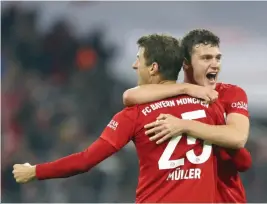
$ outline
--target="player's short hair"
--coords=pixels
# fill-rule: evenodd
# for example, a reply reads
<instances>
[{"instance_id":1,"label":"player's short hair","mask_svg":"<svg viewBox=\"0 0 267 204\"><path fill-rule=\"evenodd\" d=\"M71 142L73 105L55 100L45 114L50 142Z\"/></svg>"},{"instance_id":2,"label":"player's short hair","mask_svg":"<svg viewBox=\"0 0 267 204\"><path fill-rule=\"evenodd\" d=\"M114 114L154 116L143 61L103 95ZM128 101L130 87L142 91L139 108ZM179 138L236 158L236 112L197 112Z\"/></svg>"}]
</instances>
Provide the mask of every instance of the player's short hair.
<instances>
[{"instance_id":1,"label":"player's short hair","mask_svg":"<svg viewBox=\"0 0 267 204\"><path fill-rule=\"evenodd\" d=\"M159 68L159 72L164 80L177 80L177 78L182 66L184 57L183 57L181 48L179 40L169 35L159 34L153 34L149 35L143 36L142 37L138 39L137 43L139 47L143 47L144 49L144 57L146 61L146 65L148 66L155 62L158 64Z\"/></svg>"},{"instance_id":2,"label":"player's short hair","mask_svg":"<svg viewBox=\"0 0 267 204\"><path fill-rule=\"evenodd\" d=\"M219 47L220 43L220 38L212 32L208 30L204 29L197 29L190 31L182 38L181 43L182 48L185 59L191 62L191 56L194 46L198 45L199 44L205 44Z\"/></svg>"}]
</instances>

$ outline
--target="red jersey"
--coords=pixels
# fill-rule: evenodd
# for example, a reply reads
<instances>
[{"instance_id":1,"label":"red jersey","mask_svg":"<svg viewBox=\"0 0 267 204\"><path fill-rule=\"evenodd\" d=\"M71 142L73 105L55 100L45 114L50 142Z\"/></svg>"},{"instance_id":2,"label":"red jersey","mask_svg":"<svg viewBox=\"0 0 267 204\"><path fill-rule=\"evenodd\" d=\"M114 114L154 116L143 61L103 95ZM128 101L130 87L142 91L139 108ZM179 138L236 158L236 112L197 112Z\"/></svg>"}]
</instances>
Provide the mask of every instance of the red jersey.
<instances>
[{"instance_id":1,"label":"red jersey","mask_svg":"<svg viewBox=\"0 0 267 204\"><path fill-rule=\"evenodd\" d=\"M216 190L216 178L214 174L214 162L212 145L205 142L183 135L176 136L169 141L160 145L150 141L148 136L145 133L144 125L155 120L160 113L167 113L183 119L194 119L204 123L213 125L217 117L208 106L199 100L188 96L180 96L127 108L126 108L114 116L100 137L112 145L118 150L125 146L129 141L133 141L135 145L139 159L139 175L138 184L136 192L136 203L149 202L204 202L215 202Z\"/></svg>"},{"instance_id":2,"label":"red jersey","mask_svg":"<svg viewBox=\"0 0 267 204\"><path fill-rule=\"evenodd\" d=\"M225 148L217 147L215 153L217 161L217 168L218 180L217 185L218 191L217 198L217 202L238 203L242 203L246 202L246 197L244 188L238 171L233 163L231 159L231 151L235 155L234 150L227 149ZM225 124L225 118L228 114L233 113L238 113L243 115L249 117L247 105L248 103L247 96L244 90L237 86L229 84L217 83L216 89L219 94L218 107L215 111L221 110L217 113L220 121L216 122L220 124ZM220 117L224 114L224 118ZM245 149L238 151L246 151ZM250 156L248 151L247 153L249 157ZM245 159L251 159L250 157Z\"/></svg>"}]
</instances>

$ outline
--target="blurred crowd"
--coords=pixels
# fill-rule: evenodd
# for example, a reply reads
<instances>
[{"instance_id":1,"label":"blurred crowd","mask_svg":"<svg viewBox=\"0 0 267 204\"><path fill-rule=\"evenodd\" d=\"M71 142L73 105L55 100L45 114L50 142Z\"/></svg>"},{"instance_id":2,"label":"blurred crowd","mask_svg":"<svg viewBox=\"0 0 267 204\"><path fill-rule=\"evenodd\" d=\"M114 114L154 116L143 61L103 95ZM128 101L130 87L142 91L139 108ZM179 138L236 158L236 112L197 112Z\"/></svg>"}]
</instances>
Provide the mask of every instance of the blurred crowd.
<instances>
[{"instance_id":1,"label":"blurred crowd","mask_svg":"<svg viewBox=\"0 0 267 204\"><path fill-rule=\"evenodd\" d=\"M1 61L1 100L2 121L1 136L1 176L2 180L1 187L2 202L125 202L134 202L138 171L138 162L134 148L131 144L118 153L99 165L88 173L71 178L39 182L23 185L16 184L12 176L12 167L14 163L28 162L34 164L53 160L84 149L96 139L114 114L122 109L122 92L131 86L118 81L109 75L107 70L116 56L117 50L116 45L106 45L103 40L105 31L98 26L83 37L78 37L73 34L71 25L63 19L59 19L47 33L40 33L37 28L38 13L34 11L24 11L13 6L2 11L1 18L1 40L2 44ZM247 172L242 175L250 202L267 202L267 197L267 139L266 135L267 127L267 119L257 119L257 116L253 116L250 140L247 146L253 157L253 167Z\"/></svg>"}]
</instances>

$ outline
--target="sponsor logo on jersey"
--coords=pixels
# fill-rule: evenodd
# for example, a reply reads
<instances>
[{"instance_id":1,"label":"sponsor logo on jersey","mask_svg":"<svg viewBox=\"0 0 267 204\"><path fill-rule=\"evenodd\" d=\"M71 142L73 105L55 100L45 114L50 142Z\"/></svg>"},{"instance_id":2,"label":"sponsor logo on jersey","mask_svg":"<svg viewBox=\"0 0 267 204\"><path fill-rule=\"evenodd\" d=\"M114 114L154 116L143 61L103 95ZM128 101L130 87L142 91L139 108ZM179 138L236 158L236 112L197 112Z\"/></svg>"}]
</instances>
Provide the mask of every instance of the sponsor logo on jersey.
<instances>
[{"instance_id":1,"label":"sponsor logo on jersey","mask_svg":"<svg viewBox=\"0 0 267 204\"><path fill-rule=\"evenodd\" d=\"M247 110L248 108L248 107L247 103L246 103L242 101L237 101L239 102L235 102L231 104L231 107L234 108Z\"/></svg>"},{"instance_id":2,"label":"sponsor logo on jersey","mask_svg":"<svg viewBox=\"0 0 267 204\"><path fill-rule=\"evenodd\" d=\"M111 120L107 126L112 129L115 130L116 130L119 124L119 123L113 120Z\"/></svg>"}]
</instances>

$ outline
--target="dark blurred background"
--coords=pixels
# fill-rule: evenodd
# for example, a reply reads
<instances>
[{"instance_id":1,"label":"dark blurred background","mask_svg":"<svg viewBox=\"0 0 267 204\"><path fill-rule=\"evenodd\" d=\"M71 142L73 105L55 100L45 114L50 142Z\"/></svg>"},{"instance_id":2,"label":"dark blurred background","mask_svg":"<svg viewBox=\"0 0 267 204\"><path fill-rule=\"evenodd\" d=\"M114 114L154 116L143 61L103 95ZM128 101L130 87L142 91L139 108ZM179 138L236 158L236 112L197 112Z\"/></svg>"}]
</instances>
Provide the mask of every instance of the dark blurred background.
<instances>
[{"instance_id":1,"label":"dark blurred background","mask_svg":"<svg viewBox=\"0 0 267 204\"><path fill-rule=\"evenodd\" d=\"M1 125L1 202L134 202L138 171L138 161L132 144L127 145L122 151L102 163L88 173L71 178L37 182L25 185L17 185L12 176L12 167L14 163L28 162L33 164L52 160L84 149L96 139L114 114L122 109L122 93L128 88L135 86L136 75L131 69L131 64L135 59L137 48L135 42L141 35L153 32L167 32L179 37L190 29L201 27L211 29L222 38L222 49L225 56L221 77L223 81L239 85L247 91L251 116L251 134L247 147L251 152L253 159L253 167L242 175L249 202L267 202L267 116L267 64L267 37L266 32L267 2L69 2L1 2L1 103L2 116Z\"/></svg>"}]
</instances>

